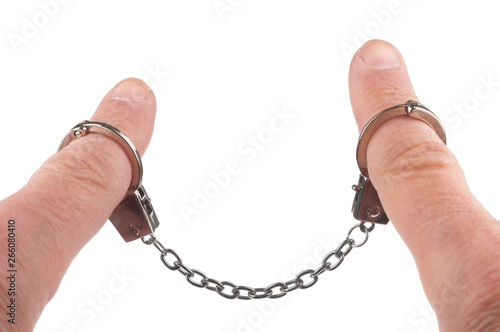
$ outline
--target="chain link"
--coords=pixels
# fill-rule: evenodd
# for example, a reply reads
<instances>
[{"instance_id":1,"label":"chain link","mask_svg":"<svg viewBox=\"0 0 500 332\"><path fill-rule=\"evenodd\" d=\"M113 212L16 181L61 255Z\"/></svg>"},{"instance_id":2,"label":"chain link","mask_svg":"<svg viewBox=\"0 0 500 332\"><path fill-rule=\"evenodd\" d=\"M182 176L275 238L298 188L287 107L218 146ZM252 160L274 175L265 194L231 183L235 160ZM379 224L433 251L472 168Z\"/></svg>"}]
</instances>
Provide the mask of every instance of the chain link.
<instances>
[{"instance_id":1,"label":"chain link","mask_svg":"<svg viewBox=\"0 0 500 332\"><path fill-rule=\"evenodd\" d=\"M215 292L228 299L237 299L246 300L268 298L277 298L282 297L295 290L308 288L314 285L318 280L320 275L328 271L332 271L339 267L343 262L345 258L353 249L365 245L368 240L370 232L374 230L375 224L371 223L367 228L365 221L355 225L349 229L346 239L342 241L336 249L328 253L322 261L322 265L315 270L311 269L304 270L297 274L295 278L285 282L277 282L265 287L256 288L245 286L237 285L228 281L219 281L215 279L207 277L204 273L196 269L191 269L184 263L179 255L172 249L165 248L153 233L141 239L145 245L153 245L160 253L160 259L167 268L174 271L176 270L184 276L188 282L194 286L207 289ZM357 228L365 236L359 244L351 235ZM169 255L169 260L176 259L172 263L166 260Z\"/></svg>"}]
</instances>

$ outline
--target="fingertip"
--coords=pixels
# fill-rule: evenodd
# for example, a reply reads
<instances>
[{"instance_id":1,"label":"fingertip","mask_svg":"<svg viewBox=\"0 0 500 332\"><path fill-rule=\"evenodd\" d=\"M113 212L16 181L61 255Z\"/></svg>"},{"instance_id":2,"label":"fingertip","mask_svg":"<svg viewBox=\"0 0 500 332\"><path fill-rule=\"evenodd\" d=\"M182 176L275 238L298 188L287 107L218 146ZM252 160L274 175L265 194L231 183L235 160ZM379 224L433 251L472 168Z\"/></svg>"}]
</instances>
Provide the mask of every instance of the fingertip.
<instances>
[{"instance_id":1,"label":"fingertip","mask_svg":"<svg viewBox=\"0 0 500 332\"><path fill-rule=\"evenodd\" d=\"M363 62L368 66L374 69L378 69L380 70L398 67L403 62L401 54L395 46L383 40L379 40L375 39L366 42L356 53L357 58Z\"/></svg>"},{"instance_id":2,"label":"fingertip","mask_svg":"<svg viewBox=\"0 0 500 332\"><path fill-rule=\"evenodd\" d=\"M91 121L97 121L106 123L116 127L126 134L132 141L142 156L143 155L150 141L152 136L156 112L156 98L151 88L142 80L135 78L128 78L121 81L106 94L93 116L91 117Z\"/></svg>"},{"instance_id":3,"label":"fingertip","mask_svg":"<svg viewBox=\"0 0 500 332\"><path fill-rule=\"evenodd\" d=\"M123 80L117 84L108 92L107 96L114 100L129 102L135 102L140 103L145 101L148 97L152 90L143 80L136 78L131 77Z\"/></svg>"},{"instance_id":4,"label":"fingertip","mask_svg":"<svg viewBox=\"0 0 500 332\"><path fill-rule=\"evenodd\" d=\"M351 102L354 115L357 124L360 131L372 117L384 109L399 103L402 103L410 99L417 101L408 73L403 57L397 48L388 42L381 40L370 40L360 47L353 58L351 62L349 74L349 86Z\"/></svg>"}]
</instances>

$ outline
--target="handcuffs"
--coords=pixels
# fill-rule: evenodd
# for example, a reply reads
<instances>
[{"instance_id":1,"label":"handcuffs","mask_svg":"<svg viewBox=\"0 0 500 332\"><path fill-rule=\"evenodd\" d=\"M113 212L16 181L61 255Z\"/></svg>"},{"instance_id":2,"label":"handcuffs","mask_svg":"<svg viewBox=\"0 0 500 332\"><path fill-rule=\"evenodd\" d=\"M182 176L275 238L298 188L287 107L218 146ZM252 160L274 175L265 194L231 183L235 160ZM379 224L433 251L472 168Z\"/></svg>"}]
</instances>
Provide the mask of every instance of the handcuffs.
<instances>
[{"instance_id":1,"label":"handcuffs","mask_svg":"<svg viewBox=\"0 0 500 332\"><path fill-rule=\"evenodd\" d=\"M375 116L366 124L359 137L356 154L358 166L360 170L360 177L357 185L353 185L352 189L356 192L352 208L352 212L355 219L366 222L381 224L387 224L389 219L383 208L377 193L369 177L367 161L367 150L369 142L376 131L386 122L396 117L403 116L409 116L424 122L432 128L443 142L446 145L446 136L444 128L436 115L426 107L418 102L410 100L405 103L388 108L379 113Z\"/></svg>"},{"instance_id":2,"label":"handcuffs","mask_svg":"<svg viewBox=\"0 0 500 332\"><path fill-rule=\"evenodd\" d=\"M132 176L131 183L124 198L114 210L109 219L126 242L129 242L141 238L154 232L159 225L159 221L150 200L142 183L143 168L141 158L138 151L130 139L122 132L118 129L105 123L97 122L82 121L72 128L60 144L58 152L75 140L84 137L89 134L95 133L104 135L112 139L119 144L126 153L132 165Z\"/></svg>"},{"instance_id":3,"label":"handcuffs","mask_svg":"<svg viewBox=\"0 0 500 332\"><path fill-rule=\"evenodd\" d=\"M73 141L94 133L105 135L119 144L126 153L132 165L132 178L130 186L124 198L112 213L109 219L127 243L153 233L160 224L150 200L142 183L143 168L140 155L131 140L120 130L106 123L83 121L73 127L60 144L58 151L69 145ZM418 102L410 100L405 103L388 108L379 113L368 122L359 136L356 154L360 174L358 184L351 187L356 191L353 203L352 210L354 218L360 221L381 224L387 224L389 220L378 195L369 177L367 161L367 147L372 136L384 123L396 117L403 116L409 116L424 122L432 128L446 145L446 136L444 128L437 116L426 107Z\"/></svg>"}]
</instances>

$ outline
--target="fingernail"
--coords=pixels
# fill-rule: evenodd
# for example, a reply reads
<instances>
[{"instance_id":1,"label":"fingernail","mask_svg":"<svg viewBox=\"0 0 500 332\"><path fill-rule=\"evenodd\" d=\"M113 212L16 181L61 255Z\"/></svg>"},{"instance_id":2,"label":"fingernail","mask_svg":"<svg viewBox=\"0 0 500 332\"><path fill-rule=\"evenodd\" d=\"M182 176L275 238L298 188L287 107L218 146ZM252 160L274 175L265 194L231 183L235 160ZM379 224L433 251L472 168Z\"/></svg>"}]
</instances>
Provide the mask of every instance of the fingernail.
<instances>
[{"instance_id":1,"label":"fingernail","mask_svg":"<svg viewBox=\"0 0 500 332\"><path fill-rule=\"evenodd\" d=\"M387 42L380 40L373 40L365 43L358 51L358 55L362 61L373 68L378 69L385 69L392 68L396 67L400 65L400 54L398 50L391 44Z\"/></svg>"},{"instance_id":2,"label":"fingernail","mask_svg":"<svg viewBox=\"0 0 500 332\"><path fill-rule=\"evenodd\" d=\"M112 99L117 100L129 102L144 102L148 96L151 90L147 84L141 80L132 78L124 80L116 85L108 94Z\"/></svg>"}]
</instances>

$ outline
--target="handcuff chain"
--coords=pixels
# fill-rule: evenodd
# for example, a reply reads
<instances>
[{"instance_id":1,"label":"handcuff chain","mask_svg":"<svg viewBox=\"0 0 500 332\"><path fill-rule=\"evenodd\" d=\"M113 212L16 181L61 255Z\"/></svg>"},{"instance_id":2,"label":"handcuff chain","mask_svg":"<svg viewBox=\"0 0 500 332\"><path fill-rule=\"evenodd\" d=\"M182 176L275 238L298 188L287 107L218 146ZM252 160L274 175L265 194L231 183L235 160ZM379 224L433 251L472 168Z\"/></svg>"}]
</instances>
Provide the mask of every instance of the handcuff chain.
<instances>
[{"instance_id":1,"label":"handcuff chain","mask_svg":"<svg viewBox=\"0 0 500 332\"><path fill-rule=\"evenodd\" d=\"M368 240L370 232L374 230L375 223L360 222L349 229L346 239L341 242L336 249L328 253L324 258L321 265L315 270L311 269L307 269L297 274L295 278L285 282L277 282L265 287L259 287L255 288L246 286L237 285L233 283L226 281L221 282L216 279L207 277L204 273L196 269L191 269L183 262L181 258L173 249L165 248L153 233L141 238L143 243L147 245L153 245L160 253L161 260L165 266L171 270L176 270L184 276L186 280L194 286L207 289L215 292L227 299L239 299L244 300L268 298L272 299L282 297L291 292L298 289L305 289L314 285L322 273L336 269L342 264L346 256L354 249L363 246ZM351 235L357 228L365 237L358 243ZM167 255L169 260L176 259L172 262L167 262ZM369 228L365 224L370 224ZM302 279L307 276L307 280ZM192 279L196 277L197 281Z\"/></svg>"}]
</instances>

